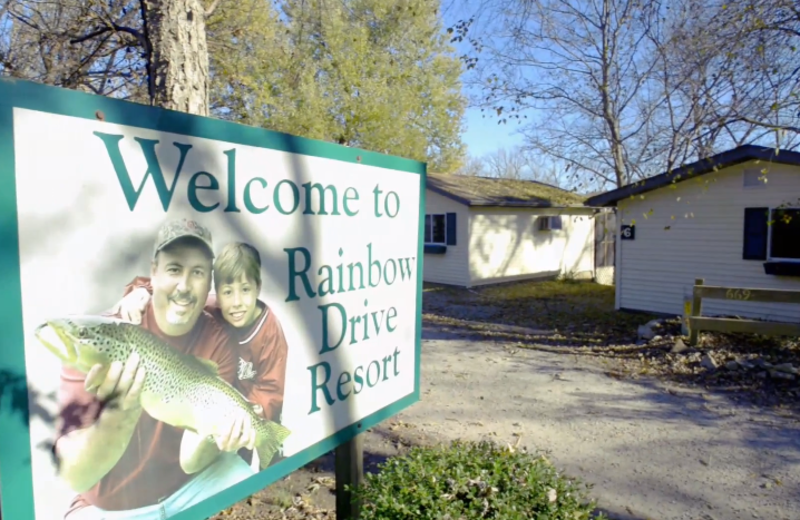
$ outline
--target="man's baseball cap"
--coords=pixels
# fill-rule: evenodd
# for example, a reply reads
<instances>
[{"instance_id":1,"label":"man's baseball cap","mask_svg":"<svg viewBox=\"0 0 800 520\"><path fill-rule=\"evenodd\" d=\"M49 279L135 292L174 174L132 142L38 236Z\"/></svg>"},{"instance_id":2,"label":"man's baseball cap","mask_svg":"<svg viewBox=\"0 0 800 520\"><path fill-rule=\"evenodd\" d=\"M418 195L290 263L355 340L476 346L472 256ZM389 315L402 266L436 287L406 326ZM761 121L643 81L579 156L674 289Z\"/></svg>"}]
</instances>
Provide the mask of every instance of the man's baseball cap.
<instances>
[{"instance_id":1,"label":"man's baseball cap","mask_svg":"<svg viewBox=\"0 0 800 520\"><path fill-rule=\"evenodd\" d=\"M214 257L213 245L211 232L205 227L193 220L184 218L165 223L159 230L156 240L153 252L154 257L163 248L178 239L186 237L191 237L198 240L207 247L208 251L212 258Z\"/></svg>"}]
</instances>

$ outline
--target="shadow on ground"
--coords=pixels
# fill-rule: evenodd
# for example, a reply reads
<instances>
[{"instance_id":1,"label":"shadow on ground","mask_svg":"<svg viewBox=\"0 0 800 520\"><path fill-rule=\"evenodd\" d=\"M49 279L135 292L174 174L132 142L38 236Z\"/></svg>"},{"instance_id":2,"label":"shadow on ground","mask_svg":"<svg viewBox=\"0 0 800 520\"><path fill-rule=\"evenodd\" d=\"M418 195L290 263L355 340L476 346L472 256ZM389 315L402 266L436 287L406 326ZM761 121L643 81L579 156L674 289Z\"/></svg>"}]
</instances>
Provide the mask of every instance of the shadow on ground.
<instances>
[{"instance_id":1,"label":"shadow on ground","mask_svg":"<svg viewBox=\"0 0 800 520\"><path fill-rule=\"evenodd\" d=\"M632 379L654 376L685 386L699 387L767 407L778 408L787 407L800 412L800 376L796 375L800 366L800 342L795 338L766 337L746 334L704 334L696 347L685 345L678 317L661 317L653 339L639 339L638 327L660 317L648 314L614 311L614 288L589 282L549 281L544 282L523 282L467 289L427 284L423 298L423 330L429 339L457 338L499 342L518 348L585 357L606 368L611 376ZM787 373L777 374L770 366L788 366Z\"/></svg>"},{"instance_id":2,"label":"shadow on ground","mask_svg":"<svg viewBox=\"0 0 800 520\"><path fill-rule=\"evenodd\" d=\"M704 513L716 518L784 518L786 510L796 510L800 487L800 420L732 399L712 389L685 387L660 379L644 377L619 381L583 356L525 350L503 342L460 339L454 330L439 330L431 326L424 330L422 390L423 402L401 418L465 439L490 438L508 443L519 437L529 449L546 449L566 472L596 484L593 496L612 500L600 503L620 518L657 518L662 519L703 518ZM434 410L443 420L437 421Z\"/></svg>"}]
</instances>

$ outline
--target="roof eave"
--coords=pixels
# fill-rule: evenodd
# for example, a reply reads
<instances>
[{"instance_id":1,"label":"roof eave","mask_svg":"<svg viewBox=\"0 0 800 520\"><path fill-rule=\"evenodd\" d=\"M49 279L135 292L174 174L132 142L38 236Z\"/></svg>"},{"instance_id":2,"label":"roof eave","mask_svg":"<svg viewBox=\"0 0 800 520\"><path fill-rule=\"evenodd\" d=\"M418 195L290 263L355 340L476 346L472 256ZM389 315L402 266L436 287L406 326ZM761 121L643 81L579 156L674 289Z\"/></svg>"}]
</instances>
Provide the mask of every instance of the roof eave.
<instances>
[{"instance_id":1,"label":"roof eave","mask_svg":"<svg viewBox=\"0 0 800 520\"><path fill-rule=\"evenodd\" d=\"M684 177L675 182L681 182L707 174L717 170L754 160L762 160L791 165L800 166L800 153L785 150L776 154L773 148L757 147L750 145L745 145L681 167L671 172L666 172L644 180L635 182L614 190L588 198L584 203L589 206L606 207L614 207L622 199L651 191L670 185L676 177ZM686 175L691 171L691 175Z\"/></svg>"},{"instance_id":2,"label":"roof eave","mask_svg":"<svg viewBox=\"0 0 800 520\"><path fill-rule=\"evenodd\" d=\"M474 202L467 204L471 207L510 207L536 209L592 209L582 204L558 204L548 205L532 203L516 202L509 202L505 203L499 202Z\"/></svg>"},{"instance_id":3,"label":"roof eave","mask_svg":"<svg viewBox=\"0 0 800 520\"><path fill-rule=\"evenodd\" d=\"M478 201L459 196L441 187L427 183L426 188L440 195L455 201L461 204L471 207L510 207L533 208L570 208L568 207L580 208L586 205L582 203L576 203L573 205L543 205L539 203L513 202Z\"/></svg>"},{"instance_id":4,"label":"roof eave","mask_svg":"<svg viewBox=\"0 0 800 520\"><path fill-rule=\"evenodd\" d=\"M459 196L452 193L444 189L437 186L432 186L429 182L426 186L426 189L429 189L434 192L445 197L460 203L467 206L471 204L470 200Z\"/></svg>"}]
</instances>

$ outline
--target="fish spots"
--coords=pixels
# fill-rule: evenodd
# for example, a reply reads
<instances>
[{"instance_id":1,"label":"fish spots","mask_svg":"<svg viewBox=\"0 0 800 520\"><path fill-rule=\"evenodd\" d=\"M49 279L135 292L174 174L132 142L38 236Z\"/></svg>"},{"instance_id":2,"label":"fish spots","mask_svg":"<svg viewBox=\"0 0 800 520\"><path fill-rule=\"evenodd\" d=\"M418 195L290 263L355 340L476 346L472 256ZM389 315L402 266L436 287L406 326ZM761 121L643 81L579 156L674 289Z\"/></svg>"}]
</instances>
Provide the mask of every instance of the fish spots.
<instances>
[{"instance_id":1,"label":"fish spots","mask_svg":"<svg viewBox=\"0 0 800 520\"><path fill-rule=\"evenodd\" d=\"M71 323L69 327L72 339L80 343L85 354L100 354L112 361L125 362L133 352L137 352L146 374L142 398L145 411L165 423L197 431L217 431L225 419L243 413L249 418L257 433L256 447L262 462L268 463L290 432L284 427L276 423L267 421L257 414L239 391L210 370L200 359L180 352L141 326L123 322L111 322L98 318L90 317L88 327L85 319L79 324Z\"/></svg>"}]
</instances>

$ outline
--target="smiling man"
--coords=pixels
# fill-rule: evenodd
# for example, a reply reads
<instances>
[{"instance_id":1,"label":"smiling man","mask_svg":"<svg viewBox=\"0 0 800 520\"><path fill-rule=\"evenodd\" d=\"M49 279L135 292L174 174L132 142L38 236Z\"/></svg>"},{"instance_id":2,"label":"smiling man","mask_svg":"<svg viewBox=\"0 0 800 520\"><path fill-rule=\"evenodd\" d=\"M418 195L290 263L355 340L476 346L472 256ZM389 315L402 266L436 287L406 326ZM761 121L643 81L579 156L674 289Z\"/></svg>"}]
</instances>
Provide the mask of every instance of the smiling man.
<instances>
[{"instance_id":1,"label":"smiling man","mask_svg":"<svg viewBox=\"0 0 800 520\"><path fill-rule=\"evenodd\" d=\"M85 374L63 367L58 397L60 408L59 435L55 443L61 477L78 493L64 517L68 520L110 520L114 519L163 520L251 476L253 471L236 453L243 447L253 448L254 430L237 421L222 428L229 433L210 440L158 421L142 412L139 395L148 378L135 353L124 365L113 363L109 368L97 365ZM218 365L220 376L231 384L236 380L237 364L230 335L204 308L211 287L213 252L211 232L193 220L179 220L164 225L158 233L151 264L152 298L144 310L140 324L180 351L213 361Z\"/></svg>"}]
</instances>

